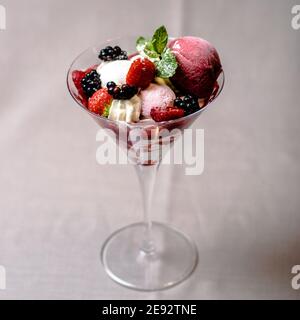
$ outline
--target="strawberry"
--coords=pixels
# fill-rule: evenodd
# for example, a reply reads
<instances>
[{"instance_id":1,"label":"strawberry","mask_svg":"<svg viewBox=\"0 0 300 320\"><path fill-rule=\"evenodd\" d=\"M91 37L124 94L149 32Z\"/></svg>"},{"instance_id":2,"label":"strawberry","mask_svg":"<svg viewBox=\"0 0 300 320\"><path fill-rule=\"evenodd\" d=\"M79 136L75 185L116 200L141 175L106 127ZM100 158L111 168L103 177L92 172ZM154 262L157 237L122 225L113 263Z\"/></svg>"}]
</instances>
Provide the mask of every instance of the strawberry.
<instances>
[{"instance_id":1,"label":"strawberry","mask_svg":"<svg viewBox=\"0 0 300 320\"><path fill-rule=\"evenodd\" d=\"M170 107L164 109L156 107L157 108L152 108L150 114L153 120L154 120L157 122L166 121L176 119L184 116L184 110L180 108Z\"/></svg>"},{"instance_id":2,"label":"strawberry","mask_svg":"<svg viewBox=\"0 0 300 320\"><path fill-rule=\"evenodd\" d=\"M102 88L97 91L89 98L88 103L88 109L94 113L101 115L102 115L106 108L111 105L112 99L111 95L108 94L107 88Z\"/></svg>"},{"instance_id":3,"label":"strawberry","mask_svg":"<svg viewBox=\"0 0 300 320\"><path fill-rule=\"evenodd\" d=\"M72 79L76 88L77 89L79 94L82 95L83 91L82 92L81 81L84 77L86 72L78 70L74 70L72 73Z\"/></svg>"},{"instance_id":4,"label":"strawberry","mask_svg":"<svg viewBox=\"0 0 300 320\"><path fill-rule=\"evenodd\" d=\"M126 81L126 83L132 86L141 87L139 88L143 89L147 88L153 79L154 79L156 70L153 62L146 58L136 58L132 63L127 74Z\"/></svg>"}]
</instances>

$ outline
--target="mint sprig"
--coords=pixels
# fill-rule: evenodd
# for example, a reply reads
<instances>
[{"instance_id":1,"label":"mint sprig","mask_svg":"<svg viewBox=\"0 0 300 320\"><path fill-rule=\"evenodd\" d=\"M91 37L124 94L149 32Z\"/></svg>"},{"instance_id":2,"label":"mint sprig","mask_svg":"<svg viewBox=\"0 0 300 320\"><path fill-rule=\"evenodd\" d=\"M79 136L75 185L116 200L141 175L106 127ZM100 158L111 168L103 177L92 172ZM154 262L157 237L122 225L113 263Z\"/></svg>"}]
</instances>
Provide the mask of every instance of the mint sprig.
<instances>
[{"instance_id":1,"label":"mint sprig","mask_svg":"<svg viewBox=\"0 0 300 320\"><path fill-rule=\"evenodd\" d=\"M153 36L151 40L147 40L147 39L143 37L139 37L136 42L136 47L139 53L147 57L156 64L156 68L157 74L159 77L166 78L172 77L174 75L178 65L177 64L176 58L169 48L167 48L168 38L168 34L165 26L161 26L155 31Z\"/></svg>"},{"instance_id":2,"label":"mint sprig","mask_svg":"<svg viewBox=\"0 0 300 320\"><path fill-rule=\"evenodd\" d=\"M159 77L164 78L168 78L174 75L177 67L177 63L176 59L174 55L169 48L168 48L164 50L161 56L161 60L159 60L156 64L157 72Z\"/></svg>"},{"instance_id":3,"label":"mint sprig","mask_svg":"<svg viewBox=\"0 0 300 320\"><path fill-rule=\"evenodd\" d=\"M156 60L160 58L159 52L155 51L153 44L151 42L147 42L145 45L144 49L144 53L149 57L153 59L157 59Z\"/></svg>"},{"instance_id":4,"label":"mint sprig","mask_svg":"<svg viewBox=\"0 0 300 320\"><path fill-rule=\"evenodd\" d=\"M156 30L153 36L151 41L154 49L158 54L161 54L164 50L167 44L168 40L168 34L166 29L165 26L162 26Z\"/></svg>"}]
</instances>

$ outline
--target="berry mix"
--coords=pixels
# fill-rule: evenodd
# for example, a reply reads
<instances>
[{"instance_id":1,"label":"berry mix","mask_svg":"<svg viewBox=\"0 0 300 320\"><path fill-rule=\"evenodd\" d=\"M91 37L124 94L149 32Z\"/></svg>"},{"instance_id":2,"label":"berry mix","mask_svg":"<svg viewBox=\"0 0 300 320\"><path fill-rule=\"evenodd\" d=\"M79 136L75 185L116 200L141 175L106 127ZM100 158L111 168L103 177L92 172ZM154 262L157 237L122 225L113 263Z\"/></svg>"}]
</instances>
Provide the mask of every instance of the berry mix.
<instances>
[{"instance_id":1,"label":"berry mix","mask_svg":"<svg viewBox=\"0 0 300 320\"><path fill-rule=\"evenodd\" d=\"M216 81L222 69L217 50L208 42L200 38L192 37L182 37L169 41L166 29L163 25L155 31L152 39L138 38L136 44L137 52L129 56L127 52L118 46L108 46L100 50L99 54L100 64L84 70L75 70L71 75L80 100L91 112L116 121L137 122L144 119L150 119L156 122L166 121L180 118L198 111L205 104L216 87Z\"/></svg>"}]
</instances>

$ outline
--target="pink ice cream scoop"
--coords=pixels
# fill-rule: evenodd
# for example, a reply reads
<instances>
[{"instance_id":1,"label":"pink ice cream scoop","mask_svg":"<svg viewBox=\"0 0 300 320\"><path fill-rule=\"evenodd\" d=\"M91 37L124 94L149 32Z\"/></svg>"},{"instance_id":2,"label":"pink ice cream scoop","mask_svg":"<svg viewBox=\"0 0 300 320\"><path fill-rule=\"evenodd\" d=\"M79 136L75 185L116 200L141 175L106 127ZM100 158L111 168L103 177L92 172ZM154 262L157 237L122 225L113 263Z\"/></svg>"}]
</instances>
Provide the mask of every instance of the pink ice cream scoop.
<instances>
[{"instance_id":1,"label":"pink ice cream scoop","mask_svg":"<svg viewBox=\"0 0 300 320\"><path fill-rule=\"evenodd\" d=\"M177 88L185 93L197 96L199 98L208 98L211 94L214 88L215 83L222 69L222 68L219 56L215 48L207 41L203 39L195 37L188 36L175 39L170 42L169 46L176 57L178 65L175 75L170 79Z\"/></svg>"},{"instance_id":2,"label":"pink ice cream scoop","mask_svg":"<svg viewBox=\"0 0 300 320\"><path fill-rule=\"evenodd\" d=\"M141 112L143 117L149 118L151 109L155 107L159 107L163 109L164 109L173 105L173 102L176 97L174 92L166 85L160 85L151 83L145 90L141 90L139 96L141 99Z\"/></svg>"}]
</instances>

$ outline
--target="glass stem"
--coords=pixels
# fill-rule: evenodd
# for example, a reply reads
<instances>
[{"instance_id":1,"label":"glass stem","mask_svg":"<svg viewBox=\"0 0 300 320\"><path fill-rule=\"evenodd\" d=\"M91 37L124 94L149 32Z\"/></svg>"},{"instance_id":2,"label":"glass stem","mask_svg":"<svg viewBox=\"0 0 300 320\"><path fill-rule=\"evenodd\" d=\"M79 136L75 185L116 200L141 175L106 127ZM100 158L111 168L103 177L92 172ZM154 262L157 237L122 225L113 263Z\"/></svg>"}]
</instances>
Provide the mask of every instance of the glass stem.
<instances>
[{"instance_id":1,"label":"glass stem","mask_svg":"<svg viewBox=\"0 0 300 320\"><path fill-rule=\"evenodd\" d=\"M155 245L154 240L152 236L152 223L150 215L151 211L152 199L155 182L158 169L159 163L155 164L149 165L135 165L136 171L139 179L142 196L143 210L143 222L145 225L145 231L144 238L142 242L141 249L145 254L153 254L155 251Z\"/></svg>"}]
</instances>

